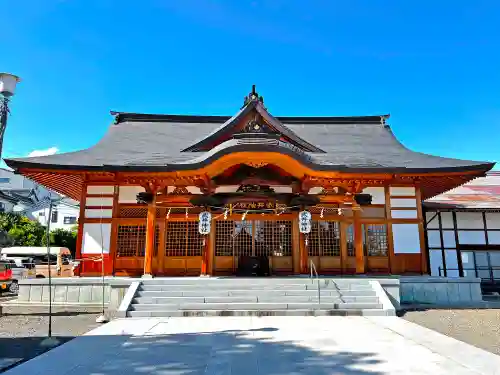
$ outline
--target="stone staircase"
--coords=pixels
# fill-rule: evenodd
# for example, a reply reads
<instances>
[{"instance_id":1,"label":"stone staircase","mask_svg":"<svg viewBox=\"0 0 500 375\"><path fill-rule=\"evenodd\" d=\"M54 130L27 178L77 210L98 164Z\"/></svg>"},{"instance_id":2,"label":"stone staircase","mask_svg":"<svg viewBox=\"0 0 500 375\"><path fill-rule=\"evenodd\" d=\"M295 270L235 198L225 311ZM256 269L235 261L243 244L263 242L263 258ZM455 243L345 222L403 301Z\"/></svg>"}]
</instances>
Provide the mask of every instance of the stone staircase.
<instances>
[{"instance_id":1,"label":"stone staircase","mask_svg":"<svg viewBox=\"0 0 500 375\"><path fill-rule=\"evenodd\" d=\"M314 279L295 277L285 278L157 278L149 280L143 280L135 286L135 290L129 291L129 302L126 295L121 307L122 315L129 317L171 317L194 316L243 316L252 315L259 316L276 315L314 316L322 315L394 315L394 309L377 280L364 279L342 279L324 278Z\"/></svg>"}]
</instances>

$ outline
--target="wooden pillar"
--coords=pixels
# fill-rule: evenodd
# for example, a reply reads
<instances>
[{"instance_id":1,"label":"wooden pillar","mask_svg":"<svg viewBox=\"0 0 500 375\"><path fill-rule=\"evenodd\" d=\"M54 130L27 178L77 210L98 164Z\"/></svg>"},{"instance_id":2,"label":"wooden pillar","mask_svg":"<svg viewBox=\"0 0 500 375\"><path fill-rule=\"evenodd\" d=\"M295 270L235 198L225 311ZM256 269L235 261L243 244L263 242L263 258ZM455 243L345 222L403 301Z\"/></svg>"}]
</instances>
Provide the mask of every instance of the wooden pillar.
<instances>
[{"instance_id":1,"label":"wooden pillar","mask_svg":"<svg viewBox=\"0 0 500 375\"><path fill-rule=\"evenodd\" d=\"M152 267L154 250L155 242L155 232L156 210L156 195L154 192L151 203L148 204L148 206L146 232L145 256L144 259L144 275L152 276Z\"/></svg>"},{"instance_id":2,"label":"wooden pillar","mask_svg":"<svg viewBox=\"0 0 500 375\"><path fill-rule=\"evenodd\" d=\"M208 235L204 235L203 238L203 245L204 243L202 257L201 271L201 275L203 276L207 275L208 269L208 254L209 240Z\"/></svg>"},{"instance_id":3,"label":"wooden pillar","mask_svg":"<svg viewBox=\"0 0 500 375\"><path fill-rule=\"evenodd\" d=\"M82 269L83 271L82 251L83 239L83 235L85 215L85 211L87 190L87 185L85 181L85 175L84 177L84 181L82 185L82 188L80 200L79 214L78 225L78 229L76 245L76 250L75 259L80 260L80 264L77 269L76 276L80 276ZM49 217L47 217L47 221L52 219Z\"/></svg>"},{"instance_id":4,"label":"wooden pillar","mask_svg":"<svg viewBox=\"0 0 500 375\"><path fill-rule=\"evenodd\" d=\"M115 269L115 263L117 251L118 227L118 219L120 215L119 204L119 186L115 184L113 194L113 199L112 218L110 240L110 248L109 255L111 266L111 274L114 275Z\"/></svg>"},{"instance_id":5,"label":"wooden pillar","mask_svg":"<svg viewBox=\"0 0 500 375\"><path fill-rule=\"evenodd\" d=\"M292 251L293 273L296 274L301 274L301 259L300 240L300 236L298 224L298 219L296 216L292 221Z\"/></svg>"},{"instance_id":6,"label":"wooden pillar","mask_svg":"<svg viewBox=\"0 0 500 375\"><path fill-rule=\"evenodd\" d=\"M305 244L305 241L306 235L301 233L300 232L299 239L300 262L300 271L303 275L304 274L308 273L308 248Z\"/></svg>"},{"instance_id":7,"label":"wooden pillar","mask_svg":"<svg viewBox=\"0 0 500 375\"><path fill-rule=\"evenodd\" d=\"M344 221L340 221L340 237L341 241L340 245L341 267L341 274L345 274L347 267L348 254L347 249L347 228L349 224Z\"/></svg>"},{"instance_id":8,"label":"wooden pillar","mask_svg":"<svg viewBox=\"0 0 500 375\"><path fill-rule=\"evenodd\" d=\"M428 269L427 252L425 244L424 221L425 219L423 213L421 195L421 191L419 186L416 186L415 189L416 194L417 212L419 223L418 222L419 234L420 243L421 261L421 274L427 274L429 273Z\"/></svg>"},{"instance_id":9,"label":"wooden pillar","mask_svg":"<svg viewBox=\"0 0 500 375\"><path fill-rule=\"evenodd\" d=\"M363 245L363 232L361 220L361 213L359 209L353 209L354 223L353 222L354 236L355 247L356 263L356 273L361 274L365 273L365 261Z\"/></svg>"},{"instance_id":10,"label":"wooden pillar","mask_svg":"<svg viewBox=\"0 0 500 375\"><path fill-rule=\"evenodd\" d=\"M400 271L399 267L396 261L394 250L394 239L392 227L392 214L390 196L390 186L385 186L385 213L387 233L388 258L389 260L389 269L391 274L398 274Z\"/></svg>"},{"instance_id":11,"label":"wooden pillar","mask_svg":"<svg viewBox=\"0 0 500 375\"><path fill-rule=\"evenodd\" d=\"M208 275L212 276L214 273L215 250L215 246L216 226L216 220L212 219L211 226L211 230L209 235L208 236L208 252L207 257L208 255L207 271Z\"/></svg>"}]
</instances>

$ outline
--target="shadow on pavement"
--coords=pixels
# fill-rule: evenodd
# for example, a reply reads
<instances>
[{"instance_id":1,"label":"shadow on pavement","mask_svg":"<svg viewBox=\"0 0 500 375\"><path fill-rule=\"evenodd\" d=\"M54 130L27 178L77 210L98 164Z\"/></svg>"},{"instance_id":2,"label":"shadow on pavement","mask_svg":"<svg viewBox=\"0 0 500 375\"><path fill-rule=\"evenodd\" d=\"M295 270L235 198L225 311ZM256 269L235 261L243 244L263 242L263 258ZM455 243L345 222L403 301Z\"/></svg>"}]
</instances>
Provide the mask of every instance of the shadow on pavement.
<instances>
[{"instance_id":1,"label":"shadow on pavement","mask_svg":"<svg viewBox=\"0 0 500 375\"><path fill-rule=\"evenodd\" d=\"M26 374L35 369L47 367L47 373L63 374L71 368L80 365L85 365L78 371L71 371L73 375L88 374L110 375L122 374L149 374L153 375L180 374L186 375L207 374L235 375L284 374L322 375L333 374L362 375L383 375L379 372L359 369L359 366L369 366L379 363L375 353L355 353L343 351L335 351L334 341L318 338L324 341L323 346L330 345L328 353L317 351L291 341L278 341L265 333L279 330L270 327L251 330L234 330L230 331L142 336L83 336L55 349L46 355L13 369L13 375ZM18 345L27 339L0 339L1 348L11 345ZM62 361L60 370L54 367L53 361ZM37 345L35 341L31 345Z\"/></svg>"}]
</instances>

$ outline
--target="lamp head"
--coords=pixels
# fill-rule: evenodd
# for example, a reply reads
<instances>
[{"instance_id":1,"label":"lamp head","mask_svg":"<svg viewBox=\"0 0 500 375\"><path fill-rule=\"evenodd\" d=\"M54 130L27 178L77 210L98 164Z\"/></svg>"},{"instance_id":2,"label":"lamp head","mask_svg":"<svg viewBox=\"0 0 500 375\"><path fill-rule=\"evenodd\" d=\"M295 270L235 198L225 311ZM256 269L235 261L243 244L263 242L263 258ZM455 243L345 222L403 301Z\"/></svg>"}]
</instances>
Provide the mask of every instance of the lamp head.
<instances>
[{"instance_id":1,"label":"lamp head","mask_svg":"<svg viewBox=\"0 0 500 375\"><path fill-rule=\"evenodd\" d=\"M16 86L19 81L20 83L20 78L17 76L12 74L6 73L0 73L0 93L4 96L9 97L14 95Z\"/></svg>"}]
</instances>

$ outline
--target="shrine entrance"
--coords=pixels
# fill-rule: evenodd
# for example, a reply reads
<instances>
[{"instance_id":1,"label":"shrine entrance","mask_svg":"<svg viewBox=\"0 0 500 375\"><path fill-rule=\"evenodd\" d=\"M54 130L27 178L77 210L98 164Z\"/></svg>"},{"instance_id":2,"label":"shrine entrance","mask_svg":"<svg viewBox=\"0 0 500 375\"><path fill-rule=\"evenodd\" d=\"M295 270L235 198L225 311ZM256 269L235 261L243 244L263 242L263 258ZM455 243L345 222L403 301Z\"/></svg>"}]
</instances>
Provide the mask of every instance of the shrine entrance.
<instances>
[{"instance_id":1,"label":"shrine entrance","mask_svg":"<svg viewBox=\"0 0 500 375\"><path fill-rule=\"evenodd\" d=\"M215 251L214 274L234 274L244 276L266 276L293 273L292 251L293 247L292 236L292 220L247 220L243 221L219 220L215 221Z\"/></svg>"}]
</instances>

